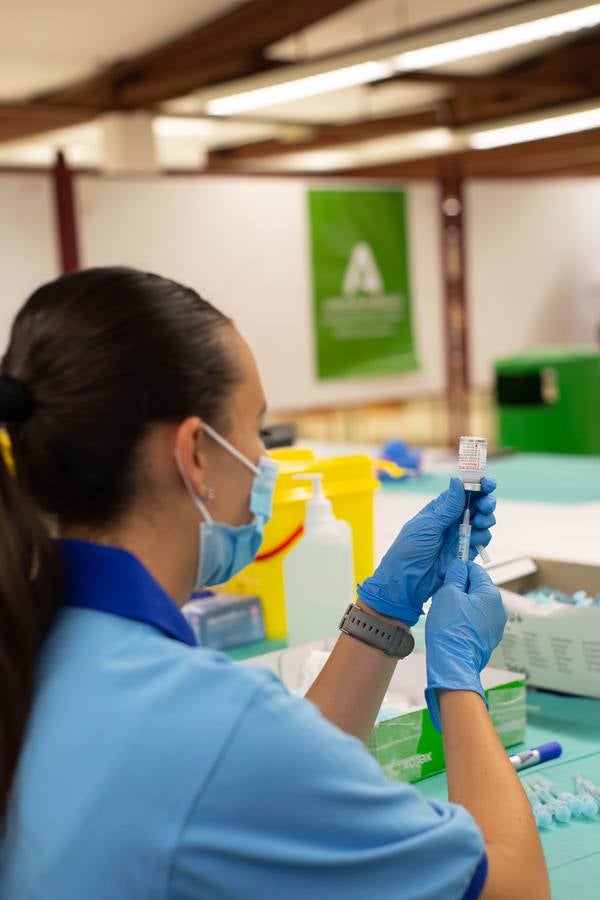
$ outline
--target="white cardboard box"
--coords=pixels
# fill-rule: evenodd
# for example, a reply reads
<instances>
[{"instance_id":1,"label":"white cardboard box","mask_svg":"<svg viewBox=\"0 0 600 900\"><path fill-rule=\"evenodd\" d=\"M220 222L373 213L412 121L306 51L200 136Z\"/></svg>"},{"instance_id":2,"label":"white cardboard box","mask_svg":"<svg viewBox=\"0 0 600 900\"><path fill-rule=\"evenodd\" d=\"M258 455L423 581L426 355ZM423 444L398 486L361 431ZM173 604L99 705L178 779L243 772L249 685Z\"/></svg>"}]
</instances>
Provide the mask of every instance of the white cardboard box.
<instances>
[{"instance_id":1,"label":"white cardboard box","mask_svg":"<svg viewBox=\"0 0 600 900\"><path fill-rule=\"evenodd\" d=\"M509 619L503 641L492 656L491 664L522 672L531 686L600 699L600 607L583 608L564 604L540 604L522 595L535 588L544 585L570 593L583 589L593 596L600 592L600 567L546 559L532 559L523 557L488 568L490 576L500 586Z\"/></svg>"}]
</instances>

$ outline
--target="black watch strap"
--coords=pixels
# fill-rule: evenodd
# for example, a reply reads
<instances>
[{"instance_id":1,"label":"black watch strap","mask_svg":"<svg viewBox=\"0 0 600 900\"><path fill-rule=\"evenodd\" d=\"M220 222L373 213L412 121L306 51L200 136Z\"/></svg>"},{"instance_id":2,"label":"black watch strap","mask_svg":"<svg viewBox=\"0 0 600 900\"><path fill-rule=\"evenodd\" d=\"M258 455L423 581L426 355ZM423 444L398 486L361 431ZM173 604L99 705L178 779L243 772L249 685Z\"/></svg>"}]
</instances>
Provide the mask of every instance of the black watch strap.
<instances>
[{"instance_id":1,"label":"black watch strap","mask_svg":"<svg viewBox=\"0 0 600 900\"><path fill-rule=\"evenodd\" d=\"M350 604L344 613L339 627L341 631L383 651L386 655L397 658L402 659L408 656L414 648L415 642L412 634L403 627L383 622L380 618L365 611L354 604Z\"/></svg>"}]
</instances>

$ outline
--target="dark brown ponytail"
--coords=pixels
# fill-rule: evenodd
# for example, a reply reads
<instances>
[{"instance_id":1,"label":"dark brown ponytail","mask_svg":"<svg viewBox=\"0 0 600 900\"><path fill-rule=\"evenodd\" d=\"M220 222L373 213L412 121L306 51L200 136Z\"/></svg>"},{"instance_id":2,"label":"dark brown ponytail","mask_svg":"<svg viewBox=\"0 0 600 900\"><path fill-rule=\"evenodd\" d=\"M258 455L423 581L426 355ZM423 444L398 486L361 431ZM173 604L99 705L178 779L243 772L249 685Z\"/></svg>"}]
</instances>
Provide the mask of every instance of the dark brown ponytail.
<instances>
[{"instance_id":1,"label":"dark brown ponytail","mask_svg":"<svg viewBox=\"0 0 600 900\"><path fill-rule=\"evenodd\" d=\"M100 528L115 522L145 489L143 467L138 463L141 443L152 423L197 415L218 428L224 421L228 396L240 377L224 336L231 321L191 289L152 274L117 267L92 269L65 276L40 288L29 299L16 317L0 373L0 418L10 437L16 472L11 474L4 459L0 461L0 816L5 815L34 692L37 651L62 602L60 559L45 522L57 528L80 525Z\"/></svg>"},{"instance_id":2,"label":"dark brown ponytail","mask_svg":"<svg viewBox=\"0 0 600 900\"><path fill-rule=\"evenodd\" d=\"M14 475L9 472L4 452L0 457L0 759L0 816L4 816L9 791L16 767L32 697L36 656L42 639L50 625L60 601L60 569L55 548L46 528L30 497L21 490ZM2 410L2 391L0 387L0 415Z\"/></svg>"}]
</instances>

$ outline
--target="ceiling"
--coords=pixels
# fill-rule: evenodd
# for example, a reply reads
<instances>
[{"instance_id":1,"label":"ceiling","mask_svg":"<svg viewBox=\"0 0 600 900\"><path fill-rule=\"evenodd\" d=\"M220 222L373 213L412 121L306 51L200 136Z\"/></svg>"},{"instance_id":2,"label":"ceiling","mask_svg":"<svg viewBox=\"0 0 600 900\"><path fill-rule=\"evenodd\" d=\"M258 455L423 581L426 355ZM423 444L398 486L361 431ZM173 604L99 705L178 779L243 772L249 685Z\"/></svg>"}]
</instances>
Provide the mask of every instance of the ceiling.
<instances>
[{"instance_id":1,"label":"ceiling","mask_svg":"<svg viewBox=\"0 0 600 900\"><path fill-rule=\"evenodd\" d=\"M113 0L95 2L76 0L2 0L0 39L0 100L24 100L71 83L177 37L195 27L242 4L239 0L172 0L168 4L161 0L143 0L143 17L137 4Z\"/></svg>"},{"instance_id":2,"label":"ceiling","mask_svg":"<svg viewBox=\"0 0 600 900\"><path fill-rule=\"evenodd\" d=\"M137 5L115 0L83 3L79 0L3 0L0 35L0 165L48 165L60 147L73 165L103 168L105 117L115 112L131 117L144 112L151 120L159 165L168 169L205 169L218 172L331 172L394 176L435 176L449 163L469 174L549 174L566 171L600 174L600 129L492 150L473 150L463 136L470 130L600 103L600 28L594 28L419 71L402 72L379 81L263 107L226 118L209 114L207 104L216 97L364 62L391 54L525 21L543 14L565 11L585 4L558 0L455 0L232 0L144 0L142 17Z\"/></svg>"}]
</instances>

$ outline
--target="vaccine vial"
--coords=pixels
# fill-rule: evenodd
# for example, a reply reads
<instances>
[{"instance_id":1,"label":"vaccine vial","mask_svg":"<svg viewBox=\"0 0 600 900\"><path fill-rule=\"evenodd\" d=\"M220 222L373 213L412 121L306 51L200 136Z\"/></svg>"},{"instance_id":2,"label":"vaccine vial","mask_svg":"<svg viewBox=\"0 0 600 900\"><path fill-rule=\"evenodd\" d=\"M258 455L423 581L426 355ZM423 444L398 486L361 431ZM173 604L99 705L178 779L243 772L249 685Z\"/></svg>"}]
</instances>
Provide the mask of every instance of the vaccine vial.
<instances>
[{"instance_id":1,"label":"vaccine vial","mask_svg":"<svg viewBox=\"0 0 600 900\"><path fill-rule=\"evenodd\" d=\"M487 441L484 437L472 436L461 436L459 445L458 466L460 475L466 491L481 491L481 480L485 474L487 462Z\"/></svg>"},{"instance_id":2,"label":"vaccine vial","mask_svg":"<svg viewBox=\"0 0 600 900\"><path fill-rule=\"evenodd\" d=\"M485 474L487 463L487 439L477 436L461 436L459 446L458 463L459 473L469 498L469 492L481 492L481 481ZM459 530L459 537L458 558L467 561L469 557L471 532L470 511L467 504L464 518ZM485 547L477 545L478 553L484 563L489 564L491 559Z\"/></svg>"}]
</instances>

